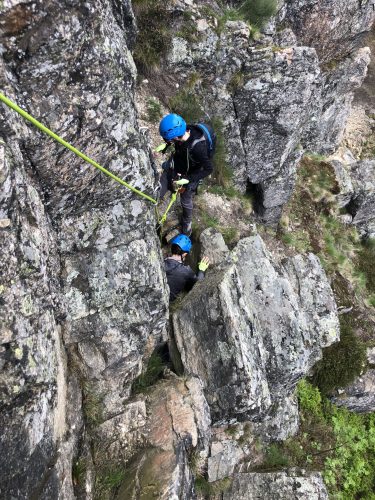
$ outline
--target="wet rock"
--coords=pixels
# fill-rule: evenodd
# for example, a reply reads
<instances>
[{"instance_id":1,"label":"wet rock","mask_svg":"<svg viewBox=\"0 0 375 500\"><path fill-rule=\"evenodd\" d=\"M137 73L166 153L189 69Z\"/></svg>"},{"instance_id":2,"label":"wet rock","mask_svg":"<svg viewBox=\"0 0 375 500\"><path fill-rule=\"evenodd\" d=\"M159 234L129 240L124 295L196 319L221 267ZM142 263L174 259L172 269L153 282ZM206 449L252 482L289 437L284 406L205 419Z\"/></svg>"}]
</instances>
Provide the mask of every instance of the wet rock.
<instances>
[{"instance_id":1,"label":"wet rock","mask_svg":"<svg viewBox=\"0 0 375 500\"><path fill-rule=\"evenodd\" d=\"M286 410L285 400L293 394L296 382L307 373L321 356L321 349L338 340L339 330L335 304L332 292L317 258L313 255L292 257L279 264L275 261L258 235L240 241L232 254L232 264L224 263L207 275L204 284L197 284L183 302L180 309L173 315L174 334L186 372L201 377L214 423L263 419L280 405ZM281 418L294 424L285 429L285 434L295 432L297 416L285 415ZM290 406L292 414L296 414L296 404Z\"/></svg>"},{"instance_id":2,"label":"wet rock","mask_svg":"<svg viewBox=\"0 0 375 500\"><path fill-rule=\"evenodd\" d=\"M297 472L290 471L288 472L262 473L252 473L236 474L230 489L223 494L223 500L248 500L264 498L280 499L303 500L323 500L328 499L328 494L320 473L315 473Z\"/></svg>"}]
</instances>

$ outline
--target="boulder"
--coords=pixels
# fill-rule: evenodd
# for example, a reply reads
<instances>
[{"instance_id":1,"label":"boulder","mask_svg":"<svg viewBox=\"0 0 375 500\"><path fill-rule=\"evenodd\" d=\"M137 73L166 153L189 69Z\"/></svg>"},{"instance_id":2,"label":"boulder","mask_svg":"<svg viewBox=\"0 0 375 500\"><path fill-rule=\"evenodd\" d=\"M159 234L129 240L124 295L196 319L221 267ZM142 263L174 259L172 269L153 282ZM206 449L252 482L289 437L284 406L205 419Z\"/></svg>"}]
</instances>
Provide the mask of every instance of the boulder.
<instances>
[{"instance_id":1,"label":"boulder","mask_svg":"<svg viewBox=\"0 0 375 500\"><path fill-rule=\"evenodd\" d=\"M351 216L351 221L358 229L361 235L365 237L375 237L375 160L366 160L358 161L347 153L339 157L333 157L332 161L340 189L340 193L337 198L340 206L345 207Z\"/></svg>"},{"instance_id":2,"label":"boulder","mask_svg":"<svg viewBox=\"0 0 375 500\"><path fill-rule=\"evenodd\" d=\"M261 473L253 473L235 474L231 488L223 494L223 500L252 500L261 499L284 500L328 500L328 494L320 473L312 473L287 471L289 472Z\"/></svg>"},{"instance_id":3,"label":"boulder","mask_svg":"<svg viewBox=\"0 0 375 500\"><path fill-rule=\"evenodd\" d=\"M292 257L280 263L275 260L265 246L259 235L241 240L232 253L230 263L225 262L209 273L204 281L197 284L173 316L174 335L186 373L200 377L203 381L206 397L211 409L212 419L216 424L250 420L259 422L268 415L274 418L279 404L282 412L289 406L284 403L293 394L297 381L307 374L322 354L321 349L339 340L339 329L335 303L332 291L317 257L313 255ZM284 421L295 422L295 416L283 416ZM295 423L285 433L295 432ZM290 405L291 412L296 414L296 405Z\"/></svg>"}]
</instances>

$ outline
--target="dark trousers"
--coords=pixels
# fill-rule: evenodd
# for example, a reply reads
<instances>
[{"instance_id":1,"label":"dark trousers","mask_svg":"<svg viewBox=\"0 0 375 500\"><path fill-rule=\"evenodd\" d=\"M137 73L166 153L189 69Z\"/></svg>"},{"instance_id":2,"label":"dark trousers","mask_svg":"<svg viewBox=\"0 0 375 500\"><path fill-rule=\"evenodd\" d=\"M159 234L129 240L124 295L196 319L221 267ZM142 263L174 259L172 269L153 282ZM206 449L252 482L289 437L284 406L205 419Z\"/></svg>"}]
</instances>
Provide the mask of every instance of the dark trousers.
<instances>
[{"instance_id":1,"label":"dark trousers","mask_svg":"<svg viewBox=\"0 0 375 500\"><path fill-rule=\"evenodd\" d=\"M192 219L193 207L193 197L195 193L197 186L198 182L188 183L184 192L180 194L181 205L183 210L182 220L182 224L183 228L187 226L191 223ZM168 190L172 192L173 188L172 183L174 179L174 173L173 169L163 170L160 180L161 185L160 194L161 200L165 195Z\"/></svg>"}]
</instances>

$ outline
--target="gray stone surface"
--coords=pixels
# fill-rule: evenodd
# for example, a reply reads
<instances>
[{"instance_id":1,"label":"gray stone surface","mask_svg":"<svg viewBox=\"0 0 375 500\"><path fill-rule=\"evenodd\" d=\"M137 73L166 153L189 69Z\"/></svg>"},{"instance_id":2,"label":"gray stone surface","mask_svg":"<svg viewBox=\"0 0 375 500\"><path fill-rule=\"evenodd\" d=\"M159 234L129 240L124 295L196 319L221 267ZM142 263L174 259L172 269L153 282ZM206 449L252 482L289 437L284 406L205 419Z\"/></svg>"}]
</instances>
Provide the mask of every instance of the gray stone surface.
<instances>
[{"instance_id":1,"label":"gray stone surface","mask_svg":"<svg viewBox=\"0 0 375 500\"><path fill-rule=\"evenodd\" d=\"M228 163L232 167L237 188L243 192L250 186L256 197L256 211L260 221L273 225L279 221L284 204L288 201L294 187L296 166L305 149L325 154L333 151L340 143L354 92L363 82L370 59L369 49L363 47L362 35L370 30L375 14L369 2L337 0L304 1L300 2L286 1L280 2L277 16L267 24L258 40L251 39L249 27L243 21L227 21L219 34L212 19L199 10L199 5L191 2L179 5L177 9L193 12L194 18L205 23L206 31L200 31L198 39L187 41L180 37L174 38L167 61L167 72L186 81L192 74L201 74L209 90L205 92L205 86L198 87L205 109L202 118L207 120L207 116L217 116L222 120L227 140Z\"/></svg>"},{"instance_id":2,"label":"gray stone surface","mask_svg":"<svg viewBox=\"0 0 375 500\"><path fill-rule=\"evenodd\" d=\"M8 108L0 106L0 154L0 244L2 248L1 293L2 304L1 331L2 400L1 427L8 430L1 435L1 496L5 498L73 498L72 457L77 454L77 440L82 422L81 386L74 380L77 374L83 387L98 401L100 418L116 424L112 417L127 413L124 403L129 396L132 381L142 370L155 346L166 337L166 317L168 298L152 206L43 135ZM0 17L0 88L5 94L62 137L130 183L152 195L154 180L146 142L139 132L134 102L135 66L129 50L134 44L135 24L130 3L105 1L100 4L67 0L33 4L9 0L2 3Z\"/></svg>"},{"instance_id":3,"label":"gray stone surface","mask_svg":"<svg viewBox=\"0 0 375 500\"><path fill-rule=\"evenodd\" d=\"M375 369L368 369L364 374L356 378L356 380L351 384L338 392L337 396L331 398L332 402L338 406L343 406L354 412L361 413L370 413L375 411Z\"/></svg>"},{"instance_id":4,"label":"gray stone surface","mask_svg":"<svg viewBox=\"0 0 375 500\"><path fill-rule=\"evenodd\" d=\"M204 397L201 382L195 378L190 378L183 380L173 378L157 385L147 398L147 421L143 430L143 448L128 465L125 479L117 497L119 499L140 498L144 497L165 499L188 500L196 498L194 491L194 478L189 465L188 456L194 454L204 460L208 453L208 444L211 423L209 409ZM113 435L107 436L113 442L113 446L119 447Z\"/></svg>"},{"instance_id":5,"label":"gray stone surface","mask_svg":"<svg viewBox=\"0 0 375 500\"><path fill-rule=\"evenodd\" d=\"M349 155L343 155L342 157L333 159L332 161L340 189L340 193L337 198L340 206L346 207L352 218L351 221L358 229L361 235L367 237L375 237L375 160L367 160L357 161Z\"/></svg>"},{"instance_id":6,"label":"gray stone surface","mask_svg":"<svg viewBox=\"0 0 375 500\"><path fill-rule=\"evenodd\" d=\"M363 0L285 0L278 14L278 22L290 25L300 44L316 48L320 60L324 64L340 61L358 48L363 41L363 34L370 31L375 18L375 14L371 1Z\"/></svg>"},{"instance_id":7,"label":"gray stone surface","mask_svg":"<svg viewBox=\"0 0 375 500\"><path fill-rule=\"evenodd\" d=\"M223 500L259 500L263 499L282 500L324 500L328 499L328 494L320 473L314 473L294 472L291 471L287 472L263 473L252 473L236 474L229 490L223 494Z\"/></svg>"},{"instance_id":8,"label":"gray stone surface","mask_svg":"<svg viewBox=\"0 0 375 500\"><path fill-rule=\"evenodd\" d=\"M321 356L321 349L338 340L339 332L336 308L332 292L317 258L313 255L292 257L281 264L276 263L259 236L242 239L232 253L232 264L225 264L208 274L204 282L197 284L183 302L181 307L173 316L174 333L186 372L200 377L204 384L206 397L211 409L213 421L217 423L249 420L259 421L280 404L285 408L284 400L292 394L298 380L304 376ZM295 423L284 432L295 433ZM296 419L289 415L290 423Z\"/></svg>"}]
</instances>

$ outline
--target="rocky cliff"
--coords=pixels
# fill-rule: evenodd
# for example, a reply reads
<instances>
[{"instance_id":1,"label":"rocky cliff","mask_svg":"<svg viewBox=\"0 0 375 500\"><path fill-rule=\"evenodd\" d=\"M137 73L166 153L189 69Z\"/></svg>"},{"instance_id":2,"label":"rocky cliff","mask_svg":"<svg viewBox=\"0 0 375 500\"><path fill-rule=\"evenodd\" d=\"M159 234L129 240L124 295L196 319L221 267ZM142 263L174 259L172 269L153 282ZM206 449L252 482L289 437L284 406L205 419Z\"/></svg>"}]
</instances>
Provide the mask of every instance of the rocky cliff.
<instances>
[{"instance_id":1,"label":"rocky cliff","mask_svg":"<svg viewBox=\"0 0 375 500\"><path fill-rule=\"evenodd\" d=\"M212 267L205 281L196 286L169 317L168 293L153 205L110 179L32 127L1 103L0 109L0 244L2 253L0 282L1 396L1 498L160 498L189 499L226 490L223 498L328 498L320 473L298 470L264 473L253 470L263 459L260 443L284 440L298 431L299 419L295 390L297 382L312 371L324 348L340 340L337 307L329 279L316 255L283 255L270 239L257 233L253 221L275 226L294 188L298 162L306 149L330 154L341 141L354 89L361 85L371 56L361 37L370 29L375 13L369 1L280 1L274 15L257 34L242 20L222 20L226 7L209 1L205 7L189 0L168 2L166 11L171 37L165 55L149 84L165 100L183 89L198 99L198 112L219 119L236 190L253 193L255 214L247 221L250 235L228 249L219 232L207 230L200 235L200 246L211 257ZM132 10L142 8L142 2L54 0L29 2L6 0L0 3L0 91L66 140L143 192L156 197L157 185L149 142L136 107L137 68L133 58L142 29ZM348 166L336 165L345 201L363 235L373 233L373 161L359 162L355 159ZM152 366L170 344L170 368ZM218 489L197 491L197 478L204 477ZM143 382L154 369L161 380L154 385Z\"/></svg>"}]
</instances>

